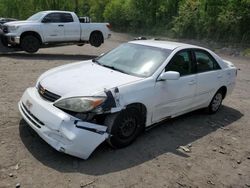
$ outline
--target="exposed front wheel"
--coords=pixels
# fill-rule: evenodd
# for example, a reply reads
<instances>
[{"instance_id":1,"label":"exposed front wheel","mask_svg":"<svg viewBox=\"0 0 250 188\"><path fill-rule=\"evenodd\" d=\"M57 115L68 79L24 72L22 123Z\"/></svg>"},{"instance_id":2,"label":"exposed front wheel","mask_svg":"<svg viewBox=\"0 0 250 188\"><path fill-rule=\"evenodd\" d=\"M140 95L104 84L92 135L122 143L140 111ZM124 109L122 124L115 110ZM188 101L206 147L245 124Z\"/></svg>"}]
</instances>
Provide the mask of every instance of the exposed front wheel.
<instances>
[{"instance_id":1,"label":"exposed front wheel","mask_svg":"<svg viewBox=\"0 0 250 188\"><path fill-rule=\"evenodd\" d=\"M106 117L105 121L105 125L107 125L110 136L108 139L108 142L112 147L117 148L121 148L126 146L132 143L136 138L142 129L142 120L141 115L137 109L135 108L129 108L127 109L115 114L111 114Z\"/></svg>"},{"instance_id":2,"label":"exposed front wheel","mask_svg":"<svg viewBox=\"0 0 250 188\"><path fill-rule=\"evenodd\" d=\"M32 35L26 35L28 36L24 36L21 40L21 48L25 51L29 53L34 53L38 51L40 47L40 42L38 38Z\"/></svg>"},{"instance_id":3,"label":"exposed front wheel","mask_svg":"<svg viewBox=\"0 0 250 188\"><path fill-rule=\"evenodd\" d=\"M91 45L97 47L101 46L101 45L103 42L103 37L102 33L98 32L93 32L90 37L89 41Z\"/></svg>"},{"instance_id":4,"label":"exposed front wheel","mask_svg":"<svg viewBox=\"0 0 250 188\"><path fill-rule=\"evenodd\" d=\"M211 114L216 113L218 111L221 106L223 98L223 94L221 90L219 90L214 96L211 101L209 106L208 107L208 112Z\"/></svg>"}]
</instances>

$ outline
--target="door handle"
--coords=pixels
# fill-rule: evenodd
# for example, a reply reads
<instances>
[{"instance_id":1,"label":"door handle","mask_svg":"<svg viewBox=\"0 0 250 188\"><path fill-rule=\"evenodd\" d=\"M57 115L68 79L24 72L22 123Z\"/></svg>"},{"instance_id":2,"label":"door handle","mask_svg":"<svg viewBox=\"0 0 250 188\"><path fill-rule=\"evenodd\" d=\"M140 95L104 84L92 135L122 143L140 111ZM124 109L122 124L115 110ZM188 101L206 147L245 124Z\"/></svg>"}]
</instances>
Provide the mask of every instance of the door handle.
<instances>
[{"instance_id":1,"label":"door handle","mask_svg":"<svg viewBox=\"0 0 250 188\"><path fill-rule=\"evenodd\" d=\"M64 25L58 25L58 27L64 27Z\"/></svg>"}]
</instances>

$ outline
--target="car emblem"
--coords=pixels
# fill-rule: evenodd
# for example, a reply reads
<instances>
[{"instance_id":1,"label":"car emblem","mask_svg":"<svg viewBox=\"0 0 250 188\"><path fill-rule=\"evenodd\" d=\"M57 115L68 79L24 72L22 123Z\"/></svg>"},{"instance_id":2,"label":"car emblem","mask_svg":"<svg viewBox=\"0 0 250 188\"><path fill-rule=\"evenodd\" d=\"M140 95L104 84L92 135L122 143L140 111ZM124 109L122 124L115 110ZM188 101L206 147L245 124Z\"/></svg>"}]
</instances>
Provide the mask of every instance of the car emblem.
<instances>
[{"instance_id":1,"label":"car emblem","mask_svg":"<svg viewBox=\"0 0 250 188\"><path fill-rule=\"evenodd\" d=\"M41 87L40 88L40 93L43 95L45 92L46 91L45 88Z\"/></svg>"},{"instance_id":2,"label":"car emblem","mask_svg":"<svg viewBox=\"0 0 250 188\"><path fill-rule=\"evenodd\" d=\"M28 99L25 104L26 104L27 108L30 109L33 105Z\"/></svg>"}]
</instances>

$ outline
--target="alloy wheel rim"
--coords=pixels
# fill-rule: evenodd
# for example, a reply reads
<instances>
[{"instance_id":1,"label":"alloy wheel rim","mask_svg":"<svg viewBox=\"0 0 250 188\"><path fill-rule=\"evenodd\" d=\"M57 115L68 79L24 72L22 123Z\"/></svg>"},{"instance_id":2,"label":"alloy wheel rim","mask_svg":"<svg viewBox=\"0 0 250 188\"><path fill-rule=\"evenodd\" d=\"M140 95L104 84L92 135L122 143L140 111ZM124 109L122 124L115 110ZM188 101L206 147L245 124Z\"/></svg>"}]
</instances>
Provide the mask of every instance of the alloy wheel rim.
<instances>
[{"instance_id":1,"label":"alloy wheel rim","mask_svg":"<svg viewBox=\"0 0 250 188\"><path fill-rule=\"evenodd\" d=\"M213 111L217 111L221 104L222 100L222 94L221 93L217 93L212 102L212 109Z\"/></svg>"}]
</instances>

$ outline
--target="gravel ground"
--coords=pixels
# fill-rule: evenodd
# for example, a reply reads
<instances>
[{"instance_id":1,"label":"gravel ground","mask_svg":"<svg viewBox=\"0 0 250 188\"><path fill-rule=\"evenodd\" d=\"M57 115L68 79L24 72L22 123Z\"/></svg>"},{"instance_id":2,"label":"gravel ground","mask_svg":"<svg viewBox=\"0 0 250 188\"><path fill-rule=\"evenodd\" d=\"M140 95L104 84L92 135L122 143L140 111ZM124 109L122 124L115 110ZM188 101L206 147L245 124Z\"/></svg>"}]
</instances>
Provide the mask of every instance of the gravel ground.
<instances>
[{"instance_id":1,"label":"gravel ground","mask_svg":"<svg viewBox=\"0 0 250 188\"><path fill-rule=\"evenodd\" d=\"M20 52L0 56L0 187L15 187L19 182L21 187L29 188L38 187L54 188L65 187L138 187L232 187L250 187L250 107L250 59L239 57L226 56L221 54L224 58L233 62L239 69L236 88L231 96L227 97L218 113L214 115L207 115L201 110L193 112L166 122L142 134L131 146L118 150L114 150L104 143L86 161L57 152L42 140L22 119L17 108L17 103L26 88L33 85L40 74L53 67L64 64L91 58L115 47L124 41L128 41L131 37L124 34L114 33L112 39L106 41L102 47L96 48L86 45L82 47L71 46L39 50L39 53L31 55ZM180 146L187 146L191 152L185 152L176 148Z\"/></svg>"}]
</instances>

